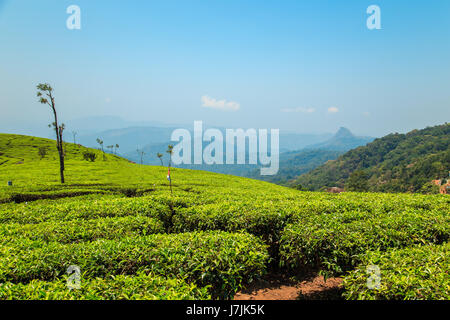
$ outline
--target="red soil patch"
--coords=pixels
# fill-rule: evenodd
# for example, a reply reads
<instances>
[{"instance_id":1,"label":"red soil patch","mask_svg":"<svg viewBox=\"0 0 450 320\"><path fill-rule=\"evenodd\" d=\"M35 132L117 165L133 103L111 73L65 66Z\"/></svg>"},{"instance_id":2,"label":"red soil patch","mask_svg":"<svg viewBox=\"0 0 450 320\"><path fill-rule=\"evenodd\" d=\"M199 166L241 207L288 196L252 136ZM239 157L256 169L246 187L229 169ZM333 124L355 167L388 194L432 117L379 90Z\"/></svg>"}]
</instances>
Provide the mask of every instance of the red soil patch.
<instances>
[{"instance_id":1,"label":"red soil patch","mask_svg":"<svg viewBox=\"0 0 450 320\"><path fill-rule=\"evenodd\" d=\"M250 285L239 292L235 295L234 300L287 300L310 299L339 299L342 286L342 278L328 278L325 282L323 276L317 276L305 278L304 280L295 282L292 280L279 276L271 276L266 279L261 280Z\"/></svg>"}]
</instances>

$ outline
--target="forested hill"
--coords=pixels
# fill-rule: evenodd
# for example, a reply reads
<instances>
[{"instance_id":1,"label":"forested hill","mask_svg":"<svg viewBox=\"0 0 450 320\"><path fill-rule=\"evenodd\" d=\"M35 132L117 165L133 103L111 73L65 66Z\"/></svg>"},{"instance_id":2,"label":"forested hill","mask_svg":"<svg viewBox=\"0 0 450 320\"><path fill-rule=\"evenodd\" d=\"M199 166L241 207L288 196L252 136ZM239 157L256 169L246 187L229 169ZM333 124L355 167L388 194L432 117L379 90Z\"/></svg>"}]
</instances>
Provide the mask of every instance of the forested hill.
<instances>
[{"instance_id":1,"label":"forested hill","mask_svg":"<svg viewBox=\"0 0 450 320\"><path fill-rule=\"evenodd\" d=\"M441 125L418 130L414 130L406 134L391 134L375 140L367 145L349 151L335 160L330 161L310 172L300 176L293 184L309 190L317 190L337 186L347 190L393 192L417 192L429 187L430 181L434 179L448 179L450 168L450 124L446 123Z\"/></svg>"}]
</instances>

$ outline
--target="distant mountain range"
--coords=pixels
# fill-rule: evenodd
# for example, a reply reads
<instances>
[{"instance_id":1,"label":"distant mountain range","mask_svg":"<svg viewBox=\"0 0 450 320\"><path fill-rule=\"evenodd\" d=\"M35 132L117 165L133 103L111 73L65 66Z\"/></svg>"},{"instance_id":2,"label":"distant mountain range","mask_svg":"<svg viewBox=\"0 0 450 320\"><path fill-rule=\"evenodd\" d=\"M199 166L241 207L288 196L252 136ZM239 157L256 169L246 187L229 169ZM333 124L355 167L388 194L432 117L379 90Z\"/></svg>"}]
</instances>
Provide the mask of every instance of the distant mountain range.
<instances>
[{"instance_id":1,"label":"distant mountain range","mask_svg":"<svg viewBox=\"0 0 450 320\"><path fill-rule=\"evenodd\" d=\"M374 139L370 137L358 137L354 135L346 128L341 128L333 135L328 133L318 134L308 134L285 132L280 132L280 166L278 174L274 176L260 176L260 165L239 164L231 165L178 165L178 167L192 169L217 172L260 179L280 184L286 184L300 175L314 169L329 160L333 160L346 151L359 146L364 145ZM70 126L80 128L79 131L85 133L76 137L76 142L88 147L100 148L95 139L99 138L104 141L104 146L119 144L118 153L128 159L137 163L141 162L141 156L137 149L144 152L143 164L150 165L161 165L160 160L156 157L157 153L162 153L164 164L168 164L166 151L168 144L174 144L170 139L173 131L178 128L184 128L190 131L193 137L193 126L168 126L135 126L104 130L96 133L94 129L97 122L102 124L96 128L101 129L109 126L130 124L117 117L104 117L100 119L92 118L70 123ZM218 128L222 132L225 137L225 128ZM69 141L70 136L68 132L65 139ZM249 156L247 150L246 160Z\"/></svg>"},{"instance_id":2,"label":"distant mountain range","mask_svg":"<svg viewBox=\"0 0 450 320\"><path fill-rule=\"evenodd\" d=\"M96 141L97 137L104 141L104 145L119 144L119 153L125 156L131 155L133 153L138 149L144 149L149 156L150 152L150 149L154 149L154 146L165 145L165 149L170 142L171 134L175 128L153 127L127 127L129 128L114 129L83 135L77 138L77 142L85 146L96 148L100 147L99 146ZM160 148L158 146L157 152L156 149L153 153L160 152Z\"/></svg>"},{"instance_id":3,"label":"distant mountain range","mask_svg":"<svg viewBox=\"0 0 450 320\"><path fill-rule=\"evenodd\" d=\"M325 163L330 160L334 160L343 153L349 150L359 146L365 145L369 142L375 139L371 137L358 137L353 135L349 129L341 127L334 136L323 142L310 145L303 149L298 151L285 152L280 154L280 168L278 174L271 176L260 176L258 170L254 170L245 176L285 185L300 175L308 172Z\"/></svg>"},{"instance_id":4,"label":"distant mountain range","mask_svg":"<svg viewBox=\"0 0 450 320\"><path fill-rule=\"evenodd\" d=\"M304 189L317 190L329 187L338 187L358 191L405 192L415 192L420 191L427 187L433 179L448 179L450 168L450 124L445 124L419 130L414 130L406 134L394 133L375 140L368 144L349 151L335 160L326 163L312 171L302 175L291 184L293 185L301 185Z\"/></svg>"},{"instance_id":5,"label":"distant mountain range","mask_svg":"<svg viewBox=\"0 0 450 320\"><path fill-rule=\"evenodd\" d=\"M317 149L339 151L347 151L354 148L364 145L374 140L374 138L370 137L357 137L352 134L347 128L341 127L335 135L330 139L326 141L308 146L304 149Z\"/></svg>"},{"instance_id":6,"label":"distant mountain range","mask_svg":"<svg viewBox=\"0 0 450 320\"><path fill-rule=\"evenodd\" d=\"M165 144L165 147L171 143L171 133L178 127L126 127L128 128L114 129L81 135L76 138L78 143L91 147L98 147L95 140L98 138L102 139L107 144L119 144L121 154L126 155L132 153L138 148L148 151L153 150L153 153L161 152L159 144ZM329 134L311 134L289 133L280 133L280 152L284 152L302 149L313 143L318 143L327 141L333 135ZM73 142L68 132L66 135L67 140ZM193 137L193 130L189 127L183 127L191 132ZM225 129L221 128L219 128L225 137Z\"/></svg>"}]
</instances>

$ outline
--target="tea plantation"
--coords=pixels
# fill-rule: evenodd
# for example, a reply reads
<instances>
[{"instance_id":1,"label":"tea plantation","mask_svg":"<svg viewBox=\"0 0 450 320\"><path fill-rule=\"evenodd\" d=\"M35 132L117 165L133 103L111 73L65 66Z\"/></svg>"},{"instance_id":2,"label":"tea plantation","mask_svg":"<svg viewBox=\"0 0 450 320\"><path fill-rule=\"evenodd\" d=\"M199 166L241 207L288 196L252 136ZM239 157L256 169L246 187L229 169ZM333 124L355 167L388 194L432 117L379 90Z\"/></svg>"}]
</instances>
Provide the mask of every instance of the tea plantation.
<instances>
[{"instance_id":1,"label":"tea plantation","mask_svg":"<svg viewBox=\"0 0 450 320\"><path fill-rule=\"evenodd\" d=\"M166 177L168 168L153 166L141 166L114 155L72 144L66 144L65 185L60 184L55 141L19 135L0 134L0 299L230 299L243 286L268 273L281 273L293 276L311 272L344 277L342 297L346 299L450 299L450 248L448 244L450 232L450 197L445 195L358 193L333 194L316 192L304 192L250 179L193 170L172 169L172 195ZM67 283L71 275L66 272L70 266L80 267L80 288L68 288ZM367 267L375 265L380 271L379 287L369 289ZM84 160L83 153L88 150L97 154L95 161ZM40 155L39 148L48 150L45 156Z\"/></svg>"}]
</instances>

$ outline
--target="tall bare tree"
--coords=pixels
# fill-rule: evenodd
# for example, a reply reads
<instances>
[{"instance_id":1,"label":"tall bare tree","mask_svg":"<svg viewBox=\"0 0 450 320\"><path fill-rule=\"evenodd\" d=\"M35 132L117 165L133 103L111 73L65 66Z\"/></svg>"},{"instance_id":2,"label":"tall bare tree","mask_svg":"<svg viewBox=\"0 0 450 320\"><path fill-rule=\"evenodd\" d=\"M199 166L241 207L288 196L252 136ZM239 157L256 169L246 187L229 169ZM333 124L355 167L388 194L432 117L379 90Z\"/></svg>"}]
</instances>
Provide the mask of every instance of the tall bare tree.
<instances>
[{"instance_id":1,"label":"tall bare tree","mask_svg":"<svg viewBox=\"0 0 450 320\"><path fill-rule=\"evenodd\" d=\"M73 139L75 145L76 143L76 135L79 134L75 131L72 131Z\"/></svg>"},{"instance_id":2,"label":"tall bare tree","mask_svg":"<svg viewBox=\"0 0 450 320\"><path fill-rule=\"evenodd\" d=\"M159 158L161 162L161 166L165 166L163 164L163 159L162 161L163 154L159 153L157 153L157 157Z\"/></svg>"},{"instance_id":3,"label":"tall bare tree","mask_svg":"<svg viewBox=\"0 0 450 320\"><path fill-rule=\"evenodd\" d=\"M47 104L51 107L54 117L54 121L53 125L55 130L57 146L59 156L60 170L60 175L61 183L63 184L65 183L64 174L64 156L63 141L62 137L64 129L64 124L60 125L59 126L58 119L55 104L55 100L53 94L53 88L47 83L41 83L37 85L37 91L38 89L37 96L41 104Z\"/></svg>"}]
</instances>

